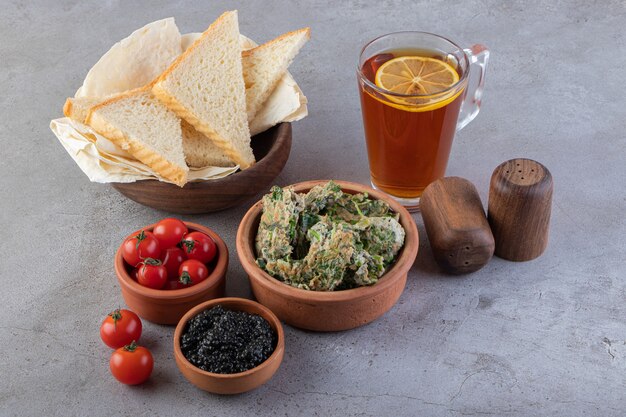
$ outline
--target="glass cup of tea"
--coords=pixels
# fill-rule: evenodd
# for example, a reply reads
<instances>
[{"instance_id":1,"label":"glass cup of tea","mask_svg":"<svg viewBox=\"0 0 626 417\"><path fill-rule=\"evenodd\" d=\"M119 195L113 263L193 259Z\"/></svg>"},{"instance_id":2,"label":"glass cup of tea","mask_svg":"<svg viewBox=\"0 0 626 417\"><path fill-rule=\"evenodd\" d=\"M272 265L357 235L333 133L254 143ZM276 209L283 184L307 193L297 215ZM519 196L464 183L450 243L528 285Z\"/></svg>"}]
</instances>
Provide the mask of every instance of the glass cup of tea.
<instances>
[{"instance_id":1,"label":"glass cup of tea","mask_svg":"<svg viewBox=\"0 0 626 417\"><path fill-rule=\"evenodd\" d=\"M362 112L372 186L390 195L410 210L419 210L419 199L425 187L445 174L454 134L473 120L479 112L483 90L485 73L490 51L484 46L477 44L465 50L448 39L431 33L406 31L383 35L367 43L361 51L357 71Z\"/></svg>"}]
</instances>

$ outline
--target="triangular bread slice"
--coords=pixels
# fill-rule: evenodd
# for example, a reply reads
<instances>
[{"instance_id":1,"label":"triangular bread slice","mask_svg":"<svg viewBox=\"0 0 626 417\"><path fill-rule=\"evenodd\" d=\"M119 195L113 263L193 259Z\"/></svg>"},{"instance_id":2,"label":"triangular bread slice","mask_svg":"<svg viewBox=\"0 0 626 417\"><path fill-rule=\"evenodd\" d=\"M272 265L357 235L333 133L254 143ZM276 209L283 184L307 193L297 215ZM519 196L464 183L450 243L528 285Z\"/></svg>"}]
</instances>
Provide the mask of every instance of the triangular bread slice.
<instances>
[{"instance_id":1,"label":"triangular bread slice","mask_svg":"<svg viewBox=\"0 0 626 417\"><path fill-rule=\"evenodd\" d=\"M186 162L189 167L200 168L209 166L222 167L232 167L236 165L231 159L226 156L222 150L203 134L199 132L190 124L183 119L181 124L183 140L183 148Z\"/></svg>"},{"instance_id":2,"label":"triangular bread slice","mask_svg":"<svg viewBox=\"0 0 626 417\"><path fill-rule=\"evenodd\" d=\"M183 147L187 164L189 167L202 168L209 166L226 167L232 167L236 165L231 159L226 156L222 150L203 134L199 132L191 125L183 119L181 125L183 136ZM202 34L200 33L189 33L181 36L181 46L183 52L189 48Z\"/></svg>"},{"instance_id":3,"label":"triangular bread slice","mask_svg":"<svg viewBox=\"0 0 626 417\"><path fill-rule=\"evenodd\" d=\"M91 108L86 119L86 124L90 125L95 131L112 141L115 145L128 152L164 178L182 187L187 181L188 170L183 153L181 123L178 117L158 100L154 96L151 91L152 86L148 85L113 97Z\"/></svg>"},{"instance_id":4,"label":"triangular bread slice","mask_svg":"<svg viewBox=\"0 0 626 417\"><path fill-rule=\"evenodd\" d=\"M290 32L260 46L242 52L243 73L246 87L247 116L250 123L256 114L269 97L279 81L299 51L310 37L310 28L304 28L299 30Z\"/></svg>"},{"instance_id":5,"label":"triangular bread slice","mask_svg":"<svg viewBox=\"0 0 626 417\"><path fill-rule=\"evenodd\" d=\"M191 125L182 119L181 123L183 147L186 162L189 167L194 167L201 168L209 166L226 167L231 167L235 165L233 161L225 155L223 151L215 145L203 134L199 132ZM91 108L104 101L104 99L87 97L82 97L78 98L68 98L65 103L63 110L65 116L84 124Z\"/></svg>"},{"instance_id":6,"label":"triangular bread slice","mask_svg":"<svg viewBox=\"0 0 626 417\"><path fill-rule=\"evenodd\" d=\"M85 123L85 121L89 112L92 107L105 100L100 98L86 97L74 98L67 98L63 108L63 112L65 116L70 118L81 123Z\"/></svg>"},{"instance_id":7,"label":"triangular bread slice","mask_svg":"<svg viewBox=\"0 0 626 417\"><path fill-rule=\"evenodd\" d=\"M154 95L169 108L205 135L227 155L243 169L250 167L255 161L250 144L250 137L246 110L245 87L243 78L237 12L233 11L222 14L156 81L153 88Z\"/></svg>"}]
</instances>

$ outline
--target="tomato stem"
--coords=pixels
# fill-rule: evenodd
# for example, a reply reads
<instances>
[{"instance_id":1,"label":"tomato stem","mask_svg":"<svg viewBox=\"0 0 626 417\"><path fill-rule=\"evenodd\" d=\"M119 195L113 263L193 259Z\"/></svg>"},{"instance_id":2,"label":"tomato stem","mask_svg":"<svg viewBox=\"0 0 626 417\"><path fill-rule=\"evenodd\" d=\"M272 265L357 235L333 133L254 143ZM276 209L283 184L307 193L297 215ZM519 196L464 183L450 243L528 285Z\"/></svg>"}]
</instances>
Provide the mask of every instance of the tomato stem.
<instances>
[{"instance_id":1,"label":"tomato stem","mask_svg":"<svg viewBox=\"0 0 626 417\"><path fill-rule=\"evenodd\" d=\"M190 275L187 271L183 271L178 281L185 285L188 285L192 283L192 280Z\"/></svg>"},{"instance_id":2,"label":"tomato stem","mask_svg":"<svg viewBox=\"0 0 626 417\"><path fill-rule=\"evenodd\" d=\"M145 258L143 264L144 262L144 266L147 265L155 266L159 266L163 263L158 259L150 258Z\"/></svg>"},{"instance_id":3,"label":"tomato stem","mask_svg":"<svg viewBox=\"0 0 626 417\"><path fill-rule=\"evenodd\" d=\"M195 245L195 240L183 240L181 241L182 247L183 245L186 250L187 254L189 254L193 249Z\"/></svg>"},{"instance_id":4,"label":"tomato stem","mask_svg":"<svg viewBox=\"0 0 626 417\"><path fill-rule=\"evenodd\" d=\"M135 340L133 340L129 345L125 345L123 349L126 351L133 352L135 351L138 346L137 345Z\"/></svg>"},{"instance_id":5,"label":"tomato stem","mask_svg":"<svg viewBox=\"0 0 626 417\"><path fill-rule=\"evenodd\" d=\"M121 319L122 317L121 311L119 308L113 311L114 312L109 313L109 316L113 319L114 323L114 329L116 330L117 325L117 321Z\"/></svg>"},{"instance_id":6,"label":"tomato stem","mask_svg":"<svg viewBox=\"0 0 626 417\"><path fill-rule=\"evenodd\" d=\"M140 243L146 238L145 231L143 230L141 230L139 234L134 237L137 239L137 240L135 249L138 250L139 248Z\"/></svg>"}]
</instances>

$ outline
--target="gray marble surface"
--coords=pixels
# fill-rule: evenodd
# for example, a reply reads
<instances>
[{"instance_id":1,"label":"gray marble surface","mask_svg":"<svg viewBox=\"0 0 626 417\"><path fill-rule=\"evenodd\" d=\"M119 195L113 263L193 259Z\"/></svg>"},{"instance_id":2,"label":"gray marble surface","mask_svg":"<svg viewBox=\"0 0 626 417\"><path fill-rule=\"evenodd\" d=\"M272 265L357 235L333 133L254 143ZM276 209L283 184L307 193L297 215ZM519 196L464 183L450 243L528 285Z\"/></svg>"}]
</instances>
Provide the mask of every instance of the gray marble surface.
<instances>
[{"instance_id":1,"label":"gray marble surface","mask_svg":"<svg viewBox=\"0 0 626 417\"><path fill-rule=\"evenodd\" d=\"M0 414L23 416L86 415L287 416L295 415L426 416L469 415L522 416L617 416L626 413L626 126L623 73L626 66L625 5L623 1L386 1L237 1L233 2L3 1L0 16L0 280L3 298L0 314ZM98 325L108 311L123 304L111 261L123 235L167 215L125 199L109 186L89 182L54 137L47 124L60 115L64 99L74 93L90 67L112 44L147 22L174 15L182 32L201 31L225 9L239 8L241 32L261 42L302 26L311 26L312 38L290 69L310 100L310 117L294 124L293 154L276 183L284 185L308 179L333 178L367 183L369 179L355 76L357 53L366 40L399 29L432 31L466 45L481 42L492 50L482 113L455 138L448 173L474 181L485 203L491 171L502 161L515 157L535 158L551 169L555 182L550 244L544 256L527 263L510 263L495 257L484 269L463 277L448 277L435 265L419 213L414 218L421 234L420 250L399 303L378 321L356 330L331 334L310 333L286 326L286 355L278 374L260 389L240 396L218 397L195 389L178 373L171 351L173 328L146 323L142 342L152 350L156 363L150 382L132 389L117 383L108 372L109 349L98 340ZM249 286L234 249L236 227L249 204L223 213L185 217L216 229L231 248L227 295L251 297Z\"/></svg>"}]
</instances>

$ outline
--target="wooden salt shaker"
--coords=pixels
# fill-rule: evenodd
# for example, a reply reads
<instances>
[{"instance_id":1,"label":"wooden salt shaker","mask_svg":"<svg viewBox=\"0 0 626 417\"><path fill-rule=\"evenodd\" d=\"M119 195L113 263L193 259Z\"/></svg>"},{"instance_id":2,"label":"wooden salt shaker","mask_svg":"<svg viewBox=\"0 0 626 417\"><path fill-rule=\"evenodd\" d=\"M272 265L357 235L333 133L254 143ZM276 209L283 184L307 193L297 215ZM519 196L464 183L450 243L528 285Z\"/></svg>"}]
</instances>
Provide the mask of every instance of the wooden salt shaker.
<instances>
[{"instance_id":1,"label":"wooden salt shaker","mask_svg":"<svg viewBox=\"0 0 626 417\"><path fill-rule=\"evenodd\" d=\"M488 218L495 240L495 254L502 258L513 261L526 261L531 260L541 255L547 247L553 188L552 176L546 167L536 161L528 159L512 159L501 164L494 171L491 178L488 207Z\"/></svg>"},{"instance_id":2,"label":"wooden salt shaker","mask_svg":"<svg viewBox=\"0 0 626 417\"><path fill-rule=\"evenodd\" d=\"M458 177L445 177L430 184L423 193L420 200L420 208L428 237L435 258L442 269L448 273L459 274L473 272L483 267L492 257L494 250L494 239L491 231L478 193L474 185L468 180Z\"/></svg>"}]
</instances>

